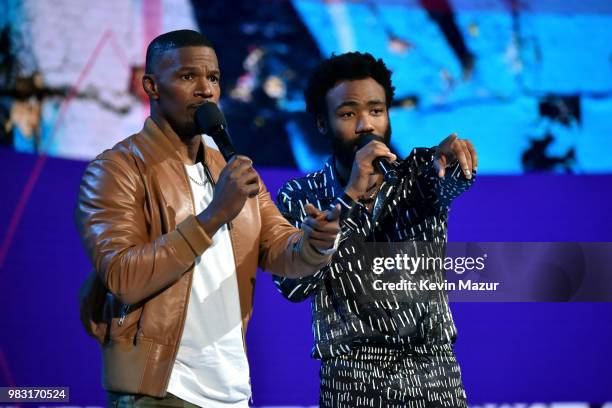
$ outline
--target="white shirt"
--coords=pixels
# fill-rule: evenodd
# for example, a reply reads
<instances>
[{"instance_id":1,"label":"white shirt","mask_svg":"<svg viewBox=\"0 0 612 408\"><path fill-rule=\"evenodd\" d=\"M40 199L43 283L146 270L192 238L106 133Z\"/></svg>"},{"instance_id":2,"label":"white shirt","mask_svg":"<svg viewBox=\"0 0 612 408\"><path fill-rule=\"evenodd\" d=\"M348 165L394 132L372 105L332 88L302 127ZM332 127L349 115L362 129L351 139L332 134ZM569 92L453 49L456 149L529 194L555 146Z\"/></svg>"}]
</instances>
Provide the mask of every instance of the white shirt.
<instances>
[{"instance_id":1,"label":"white shirt","mask_svg":"<svg viewBox=\"0 0 612 408\"><path fill-rule=\"evenodd\" d=\"M234 256L228 228L224 224L212 238L212 245L196 260L184 331L181 338L177 356L169 381L168 392L182 399L197 405L209 408L247 407L251 392L249 377L249 368L242 337L243 331ZM213 187L206 177L202 163L186 166L195 203L196 215L204 210L212 201ZM204 186L197 184L193 179L204 182Z\"/></svg>"}]
</instances>

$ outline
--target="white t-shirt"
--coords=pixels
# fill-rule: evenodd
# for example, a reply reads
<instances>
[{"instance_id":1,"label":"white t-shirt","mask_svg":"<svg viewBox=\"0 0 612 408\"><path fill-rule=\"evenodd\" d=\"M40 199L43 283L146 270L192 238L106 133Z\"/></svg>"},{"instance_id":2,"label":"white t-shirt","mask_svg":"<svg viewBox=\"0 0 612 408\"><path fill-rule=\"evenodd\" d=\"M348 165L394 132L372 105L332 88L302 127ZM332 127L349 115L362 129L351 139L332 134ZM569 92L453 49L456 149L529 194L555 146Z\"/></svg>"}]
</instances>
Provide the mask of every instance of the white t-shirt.
<instances>
[{"instance_id":1,"label":"white t-shirt","mask_svg":"<svg viewBox=\"0 0 612 408\"><path fill-rule=\"evenodd\" d=\"M242 337L243 330L234 257L229 232L225 224L212 236L212 245L196 260L184 331L181 338L177 356L169 381L168 392L182 399L197 405L209 408L247 407L251 392L249 377L249 368ZM186 166L195 203L196 215L204 210L213 199L213 187L206 177L202 163ZM200 185L193 180L202 181L205 185Z\"/></svg>"}]
</instances>

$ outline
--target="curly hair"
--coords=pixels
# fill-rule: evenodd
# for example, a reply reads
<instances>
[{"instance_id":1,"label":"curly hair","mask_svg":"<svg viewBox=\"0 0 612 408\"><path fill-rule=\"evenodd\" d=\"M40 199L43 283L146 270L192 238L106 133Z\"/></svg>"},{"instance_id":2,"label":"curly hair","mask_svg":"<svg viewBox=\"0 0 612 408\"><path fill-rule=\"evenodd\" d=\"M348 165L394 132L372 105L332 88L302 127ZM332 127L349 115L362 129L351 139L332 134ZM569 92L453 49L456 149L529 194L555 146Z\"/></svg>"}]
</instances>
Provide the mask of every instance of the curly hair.
<instances>
[{"instance_id":1,"label":"curly hair","mask_svg":"<svg viewBox=\"0 0 612 408\"><path fill-rule=\"evenodd\" d=\"M332 54L332 56L322 62L315 69L309 78L307 87L304 93L307 111L313 115L325 114L326 110L326 98L327 92L335 86L339 81L364 79L370 77L380 84L385 90L387 108L391 105L394 95L395 88L392 84L391 77L392 72L387 67L382 59L377 59L369 53L353 52L350 52L339 55Z\"/></svg>"}]
</instances>

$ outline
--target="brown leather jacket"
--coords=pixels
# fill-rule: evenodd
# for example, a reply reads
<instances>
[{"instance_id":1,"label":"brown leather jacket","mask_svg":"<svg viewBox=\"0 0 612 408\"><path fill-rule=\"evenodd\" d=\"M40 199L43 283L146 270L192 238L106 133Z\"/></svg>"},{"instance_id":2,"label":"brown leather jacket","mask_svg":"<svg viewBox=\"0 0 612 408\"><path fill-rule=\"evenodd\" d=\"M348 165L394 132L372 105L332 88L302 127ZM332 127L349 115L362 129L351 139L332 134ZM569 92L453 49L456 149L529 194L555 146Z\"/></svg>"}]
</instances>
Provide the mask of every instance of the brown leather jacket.
<instances>
[{"instance_id":1,"label":"brown leather jacket","mask_svg":"<svg viewBox=\"0 0 612 408\"><path fill-rule=\"evenodd\" d=\"M81 316L87 332L101 342L104 368L103 387L111 391L164 396L182 333L191 286L194 262L212 242L195 217L193 199L186 171L176 146L180 143L176 135L165 135L150 117L142 131L129 137L103 153L89 164L82 179L75 216L77 226L94 269L82 291ZM302 232L292 227L278 211L262 182L259 196L248 200L239 215L232 221L230 232L235 260L244 332L251 314L257 265L277 275L288 276L303 276L312 274L329 262L329 256L318 254L309 244L303 245ZM215 181L226 162L219 152L211 148L205 148L205 161Z\"/></svg>"}]
</instances>

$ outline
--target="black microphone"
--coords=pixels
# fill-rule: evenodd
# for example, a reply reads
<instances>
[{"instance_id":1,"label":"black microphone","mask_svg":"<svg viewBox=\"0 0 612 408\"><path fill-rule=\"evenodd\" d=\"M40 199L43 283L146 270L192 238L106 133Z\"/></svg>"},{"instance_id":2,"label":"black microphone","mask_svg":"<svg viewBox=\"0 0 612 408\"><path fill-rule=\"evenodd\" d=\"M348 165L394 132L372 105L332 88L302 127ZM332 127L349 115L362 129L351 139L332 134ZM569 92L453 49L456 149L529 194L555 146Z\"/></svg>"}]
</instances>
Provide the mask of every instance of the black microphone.
<instances>
[{"instance_id":1,"label":"black microphone","mask_svg":"<svg viewBox=\"0 0 612 408\"><path fill-rule=\"evenodd\" d=\"M373 166L383 174L385 180L389 181L389 180L397 178L397 173L394 168L395 166L384 157L378 157L373 160ZM384 139L379 136L372 134L367 134L359 140L357 145L359 150L365 146L369 143L374 140L384 143Z\"/></svg>"},{"instance_id":2,"label":"black microphone","mask_svg":"<svg viewBox=\"0 0 612 408\"><path fill-rule=\"evenodd\" d=\"M199 106L195 113L195 120L199 131L212 137L215 143L218 147L221 153L227 162L236 154L232 141L227 128L227 124L223 114L214 102L206 102Z\"/></svg>"}]
</instances>

